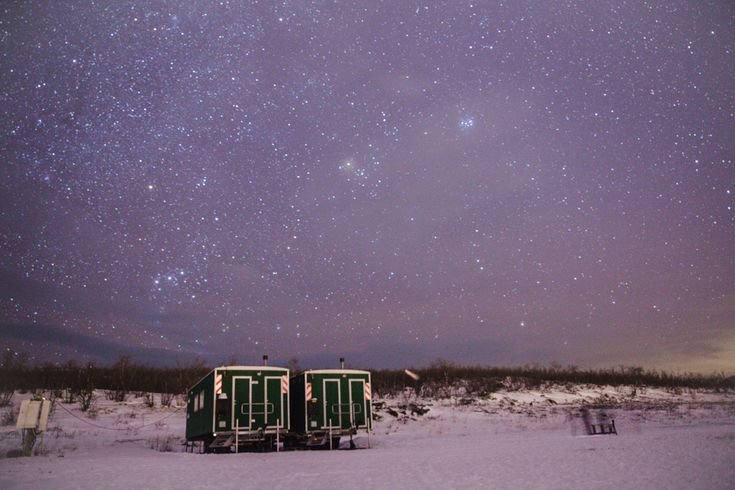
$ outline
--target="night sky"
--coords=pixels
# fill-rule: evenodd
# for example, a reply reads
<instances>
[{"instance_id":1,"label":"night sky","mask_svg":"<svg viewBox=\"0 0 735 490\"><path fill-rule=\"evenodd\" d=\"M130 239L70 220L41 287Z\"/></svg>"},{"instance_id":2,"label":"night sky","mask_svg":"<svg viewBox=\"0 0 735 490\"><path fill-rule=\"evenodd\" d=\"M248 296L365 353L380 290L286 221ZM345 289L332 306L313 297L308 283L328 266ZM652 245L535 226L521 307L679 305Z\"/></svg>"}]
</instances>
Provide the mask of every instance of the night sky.
<instances>
[{"instance_id":1,"label":"night sky","mask_svg":"<svg viewBox=\"0 0 735 490\"><path fill-rule=\"evenodd\" d=\"M91 358L106 364L123 352L151 365L187 362L198 356L210 362L257 363L263 353L280 363L296 356L304 366L334 367L340 355L351 365L377 367L422 366L440 357L453 362L504 365L557 362L587 367L630 365L706 372L735 371L735 5L727 1L431 2L397 1L2 2L0 14L0 346L29 354L38 362Z\"/></svg>"}]
</instances>

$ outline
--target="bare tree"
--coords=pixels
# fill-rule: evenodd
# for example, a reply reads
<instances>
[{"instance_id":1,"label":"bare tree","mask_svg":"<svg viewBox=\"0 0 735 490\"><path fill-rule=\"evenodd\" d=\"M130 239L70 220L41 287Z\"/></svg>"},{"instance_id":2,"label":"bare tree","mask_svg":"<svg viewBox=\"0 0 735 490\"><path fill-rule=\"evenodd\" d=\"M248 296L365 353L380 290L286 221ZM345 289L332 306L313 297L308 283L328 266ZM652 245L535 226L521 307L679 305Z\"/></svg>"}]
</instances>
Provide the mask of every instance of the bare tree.
<instances>
[{"instance_id":1,"label":"bare tree","mask_svg":"<svg viewBox=\"0 0 735 490\"><path fill-rule=\"evenodd\" d=\"M298 358L294 357L289 359L287 363L287 367L289 370L292 376L295 375L299 374L303 371L300 365L299 360Z\"/></svg>"}]
</instances>

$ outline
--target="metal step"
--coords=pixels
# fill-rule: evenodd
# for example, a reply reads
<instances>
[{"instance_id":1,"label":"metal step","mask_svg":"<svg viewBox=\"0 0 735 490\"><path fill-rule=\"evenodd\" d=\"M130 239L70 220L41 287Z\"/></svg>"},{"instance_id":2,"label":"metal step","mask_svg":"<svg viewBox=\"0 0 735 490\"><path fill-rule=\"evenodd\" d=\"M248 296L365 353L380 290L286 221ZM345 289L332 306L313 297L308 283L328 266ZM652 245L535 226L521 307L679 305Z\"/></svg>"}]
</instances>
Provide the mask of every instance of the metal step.
<instances>
[{"instance_id":1,"label":"metal step","mask_svg":"<svg viewBox=\"0 0 735 490\"><path fill-rule=\"evenodd\" d=\"M210 448L223 448L232 446L234 443L234 434L223 434L218 436L207 446Z\"/></svg>"},{"instance_id":2,"label":"metal step","mask_svg":"<svg viewBox=\"0 0 735 490\"><path fill-rule=\"evenodd\" d=\"M307 447L328 445L329 441L328 437L326 434L320 437L315 434L310 436L307 440L306 445Z\"/></svg>"}]
</instances>

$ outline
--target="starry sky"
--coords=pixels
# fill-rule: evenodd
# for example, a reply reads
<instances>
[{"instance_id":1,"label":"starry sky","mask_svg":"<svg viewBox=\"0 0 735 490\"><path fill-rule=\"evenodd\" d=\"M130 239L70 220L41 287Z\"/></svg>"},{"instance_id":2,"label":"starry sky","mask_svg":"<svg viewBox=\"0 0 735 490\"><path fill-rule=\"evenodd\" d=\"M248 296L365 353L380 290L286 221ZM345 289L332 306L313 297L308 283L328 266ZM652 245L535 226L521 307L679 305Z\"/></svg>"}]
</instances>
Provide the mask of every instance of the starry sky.
<instances>
[{"instance_id":1,"label":"starry sky","mask_svg":"<svg viewBox=\"0 0 735 490\"><path fill-rule=\"evenodd\" d=\"M735 371L735 5L726 1L353 1L106 1L10 1L0 5L0 345L46 363L86 357L109 363L122 351L152 365L191 360L257 362L266 352L275 361L298 357L302 365L332 367L340 355L350 364L371 367L422 366L438 358L461 363L507 365L556 362L587 367L629 365L702 372Z\"/></svg>"}]
</instances>

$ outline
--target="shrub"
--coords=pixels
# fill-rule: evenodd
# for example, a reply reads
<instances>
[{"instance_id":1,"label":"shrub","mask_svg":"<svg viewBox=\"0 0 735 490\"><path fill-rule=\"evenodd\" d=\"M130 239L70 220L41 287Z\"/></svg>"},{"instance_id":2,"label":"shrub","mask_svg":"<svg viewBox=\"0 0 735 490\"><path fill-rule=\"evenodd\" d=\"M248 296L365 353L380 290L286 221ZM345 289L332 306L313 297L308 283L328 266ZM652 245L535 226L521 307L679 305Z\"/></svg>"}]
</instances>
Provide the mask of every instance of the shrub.
<instances>
[{"instance_id":1,"label":"shrub","mask_svg":"<svg viewBox=\"0 0 735 490\"><path fill-rule=\"evenodd\" d=\"M75 402L77 397L77 391L70 388L64 391L63 402L67 404L71 404Z\"/></svg>"},{"instance_id":2,"label":"shrub","mask_svg":"<svg viewBox=\"0 0 735 490\"><path fill-rule=\"evenodd\" d=\"M160 402L162 407L170 407L175 396L173 393L161 393L161 397Z\"/></svg>"},{"instance_id":3,"label":"shrub","mask_svg":"<svg viewBox=\"0 0 735 490\"><path fill-rule=\"evenodd\" d=\"M3 412L2 416L0 416L0 425L5 426L15 425L19 413L19 409L11 407L7 410Z\"/></svg>"},{"instance_id":4,"label":"shrub","mask_svg":"<svg viewBox=\"0 0 735 490\"><path fill-rule=\"evenodd\" d=\"M95 398L93 390L88 389L80 391L79 396L78 394L79 407L82 412L86 412L92 408Z\"/></svg>"},{"instance_id":5,"label":"shrub","mask_svg":"<svg viewBox=\"0 0 735 490\"><path fill-rule=\"evenodd\" d=\"M12 398L14 394L14 390L10 389L3 389L0 393L0 407L10 406Z\"/></svg>"},{"instance_id":6,"label":"shrub","mask_svg":"<svg viewBox=\"0 0 735 490\"><path fill-rule=\"evenodd\" d=\"M108 400L120 403L125 401L127 397L127 392L122 390L105 390L105 398Z\"/></svg>"},{"instance_id":7,"label":"shrub","mask_svg":"<svg viewBox=\"0 0 735 490\"><path fill-rule=\"evenodd\" d=\"M174 450L175 444L178 438L176 436L168 434L169 435L157 435L151 438L149 438L148 443L150 448L159 452L173 452Z\"/></svg>"},{"instance_id":8,"label":"shrub","mask_svg":"<svg viewBox=\"0 0 735 490\"><path fill-rule=\"evenodd\" d=\"M152 408L155 406L155 402L154 395L151 393L145 393L143 397L144 399L144 403L147 407Z\"/></svg>"}]
</instances>

